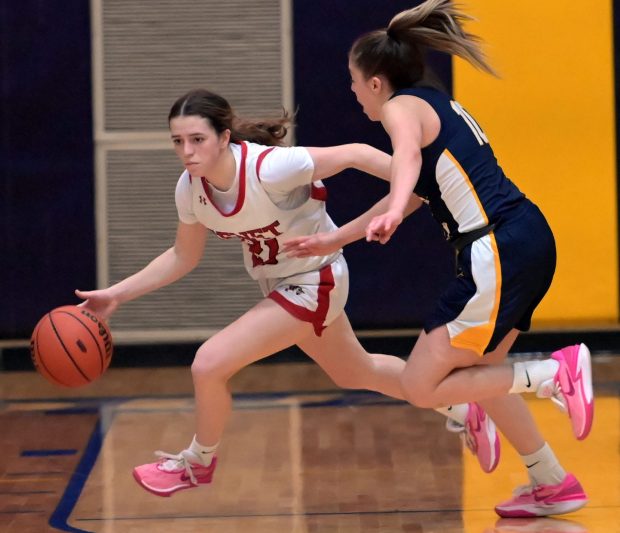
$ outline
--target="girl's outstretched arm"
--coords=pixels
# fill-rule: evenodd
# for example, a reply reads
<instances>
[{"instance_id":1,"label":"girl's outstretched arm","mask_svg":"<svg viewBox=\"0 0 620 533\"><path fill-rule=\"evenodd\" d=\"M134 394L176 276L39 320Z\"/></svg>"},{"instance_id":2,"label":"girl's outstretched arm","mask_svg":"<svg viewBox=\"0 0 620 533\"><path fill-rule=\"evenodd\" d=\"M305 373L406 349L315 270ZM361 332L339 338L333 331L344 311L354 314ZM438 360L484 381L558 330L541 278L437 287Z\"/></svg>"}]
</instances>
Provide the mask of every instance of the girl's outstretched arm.
<instances>
[{"instance_id":1,"label":"girl's outstretched arm","mask_svg":"<svg viewBox=\"0 0 620 533\"><path fill-rule=\"evenodd\" d=\"M390 177L391 155L366 144L355 143L329 147L306 147L314 163L314 173L312 177L313 181L328 178L348 168L353 168L388 181Z\"/></svg>"},{"instance_id":2,"label":"girl's outstretched arm","mask_svg":"<svg viewBox=\"0 0 620 533\"><path fill-rule=\"evenodd\" d=\"M89 291L75 290L76 295L84 300L80 305L89 309L106 321L121 304L139 297L171 283L183 277L197 266L202 256L206 242L208 229L201 224L189 224L179 223L175 242L173 246L154 259L140 271L105 289Z\"/></svg>"},{"instance_id":3,"label":"girl's outstretched arm","mask_svg":"<svg viewBox=\"0 0 620 533\"><path fill-rule=\"evenodd\" d=\"M331 232L318 233L313 235L297 237L284 242L283 249L289 257L304 257L322 255L328 255L351 243L364 237L368 223L376 216L385 212L388 206L389 196L386 196L364 213L336 230ZM405 210L406 217L422 205L422 200L413 193Z\"/></svg>"}]
</instances>

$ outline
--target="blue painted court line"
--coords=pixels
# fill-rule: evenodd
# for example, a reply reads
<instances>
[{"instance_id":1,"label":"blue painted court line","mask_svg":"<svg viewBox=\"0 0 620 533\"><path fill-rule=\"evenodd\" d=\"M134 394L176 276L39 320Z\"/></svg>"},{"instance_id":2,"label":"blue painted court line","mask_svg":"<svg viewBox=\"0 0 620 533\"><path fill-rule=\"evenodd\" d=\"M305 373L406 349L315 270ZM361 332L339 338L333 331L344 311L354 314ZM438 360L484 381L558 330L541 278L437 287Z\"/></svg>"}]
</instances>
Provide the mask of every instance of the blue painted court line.
<instances>
[{"instance_id":1,"label":"blue painted court line","mask_svg":"<svg viewBox=\"0 0 620 533\"><path fill-rule=\"evenodd\" d=\"M22 451L20 455L23 457L38 457L61 456L68 456L77 454L79 450L73 449L50 449L46 450L42 449L40 450L26 450Z\"/></svg>"},{"instance_id":2,"label":"blue painted court line","mask_svg":"<svg viewBox=\"0 0 620 533\"><path fill-rule=\"evenodd\" d=\"M47 409L43 412L47 415L53 414L54 415L60 415L91 414L98 414L99 410L99 406L93 406L91 407L78 407L62 408L54 410L55 409Z\"/></svg>"},{"instance_id":3,"label":"blue painted court line","mask_svg":"<svg viewBox=\"0 0 620 533\"><path fill-rule=\"evenodd\" d=\"M101 450L103 439L101 421L99 418L95 424L91 436L80 461L73 474L58 505L49 520L49 525L61 531L76 533L90 533L90 532L70 526L67 521L77 502L92 469Z\"/></svg>"}]
</instances>

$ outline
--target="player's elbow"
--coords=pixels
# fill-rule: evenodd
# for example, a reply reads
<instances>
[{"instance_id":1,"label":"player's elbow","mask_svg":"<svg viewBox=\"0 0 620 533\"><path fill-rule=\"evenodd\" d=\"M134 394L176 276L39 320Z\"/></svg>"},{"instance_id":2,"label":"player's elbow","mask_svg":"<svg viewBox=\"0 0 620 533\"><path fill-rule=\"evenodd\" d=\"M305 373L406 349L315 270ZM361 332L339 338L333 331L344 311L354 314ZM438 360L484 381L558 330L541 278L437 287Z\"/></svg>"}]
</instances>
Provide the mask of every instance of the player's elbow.
<instances>
[{"instance_id":1,"label":"player's elbow","mask_svg":"<svg viewBox=\"0 0 620 533\"><path fill-rule=\"evenodd\" d=\"M350 151L352 159L351 166L380 178L389 181L390 175L391 156L388 154L369 145L360 143L355 143Z\"/></svg>"},{"instance_id":2,"label":"player's elbow","mask_svg":"<svg viewBox=\"0 0 620 533\"><path fill-rule=\"evenodd\" d=\"M375 152L379 152L378 150L367 144L361 143L355 143L348 145L350 148L349 150L350 162L352 166L367 166L369 161L371 161L373 156Z\"/></svg>"},{"instance_id":3,"label":"player's elbow","mask_svg":"<svg viewBox=\"0 0 620 533\"><path fill-rule=\"evenodd\" d=\"M190 251L182 252L176 249L174 249L177 268L183 276L194 270L199 264L201 259L201 255L195 251Z\"/></svg>"}]
</instances>

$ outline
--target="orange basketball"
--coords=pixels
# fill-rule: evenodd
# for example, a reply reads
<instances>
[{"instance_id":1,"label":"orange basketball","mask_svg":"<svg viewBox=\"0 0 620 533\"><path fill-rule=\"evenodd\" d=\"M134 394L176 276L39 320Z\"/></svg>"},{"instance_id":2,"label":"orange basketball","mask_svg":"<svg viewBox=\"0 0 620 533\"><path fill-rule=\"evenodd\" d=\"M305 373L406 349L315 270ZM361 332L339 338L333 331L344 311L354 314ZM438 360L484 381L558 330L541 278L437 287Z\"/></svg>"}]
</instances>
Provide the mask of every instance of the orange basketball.
<instances>
[{"instance_id":1,"label":"orange basketball","mask_svg":"<svg viewBox=\"0 0 620 533\"><path fill-rule=\"evenodd\" d=\"M88 310L76 306L68 305L53 309L41 318L33 331L30 344L32 361L39 373L52 383L67 387L77 387L85 385L100 377L109 366L113 351L112 336L106 323Z\"/></svg>"}]
</instances>

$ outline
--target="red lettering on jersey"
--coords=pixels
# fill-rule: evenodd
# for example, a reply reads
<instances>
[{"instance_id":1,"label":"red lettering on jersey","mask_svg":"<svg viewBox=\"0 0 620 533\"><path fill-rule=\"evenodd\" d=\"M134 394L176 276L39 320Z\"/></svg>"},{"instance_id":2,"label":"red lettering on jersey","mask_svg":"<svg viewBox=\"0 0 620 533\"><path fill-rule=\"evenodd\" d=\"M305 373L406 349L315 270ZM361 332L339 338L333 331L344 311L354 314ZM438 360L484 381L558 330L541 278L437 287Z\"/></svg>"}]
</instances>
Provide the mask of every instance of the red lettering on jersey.
<instances>
[{"instance_id":1,"label":"red lettering on jersey","mask_svg":"<svg viewBox=\"0 0 620 533\"><path fill-rule=\"evenodd\" d=\"M234 233L228 232L222 232L213 230L213 231L216 235L218 237L222 239L229 239L236 236L238 237L238 235Z\"/></svg>"},{"instance_id":2,"label":"red lettering on jersey","mask_svg":"<svg viewBox=\"0 0 620 533\"><path fill-rule=\"evenodd\" d=\"M276 228L280 224L279 221L275 221L261 230L265 232L270 232L275 236L281 235L281 232L277 231Z\"/></svg>"},{"instance_id":3,"label":"red lettering on jersey","mask_svg":"<svg viewBox=\"0 0 620 533\"><path fill-rule=\"evenodd\" d=\"M252 255L252 261L253 267L265 265L274 265L278 263L277 259L277 255L279 251L279 244L276 238L272 238L261 241L257 240L253 240L248 243L249 250ZM263 253L264 249L263 244L267 247L267 257L263 259Z\"/></svg>"},{"instance_id":4,"label":"red lettering on jersey","mask_svg":"<svg viewBox=\"0 0 620 533\"><path fill-rule=\"evenodd\" d=\"M279 243L275 237L283 234L276 229L281 224L277 220L267 226L237 233L230 232L214 231L217 236L222 239L229 239L237 236L240 240L248 245L248 249L252 257L252 261L253 267L265 265L274 265L278 263L277 258L279 251Z\"/></svg>"},{"instance_id":5,"label":"red lettering on jersey","mask_svg":"<svg viewBox=\"0 0 620 533\"><path fill-rule=\"evenodd\" d=\"M223 239L229 239L236 236L243 241L250 243L259 240L268 240L283 234L276 229L281 224L277 220L267 226L237 233L229 232L213 231L217 236Z\"/></svg>"}]
</instances>

